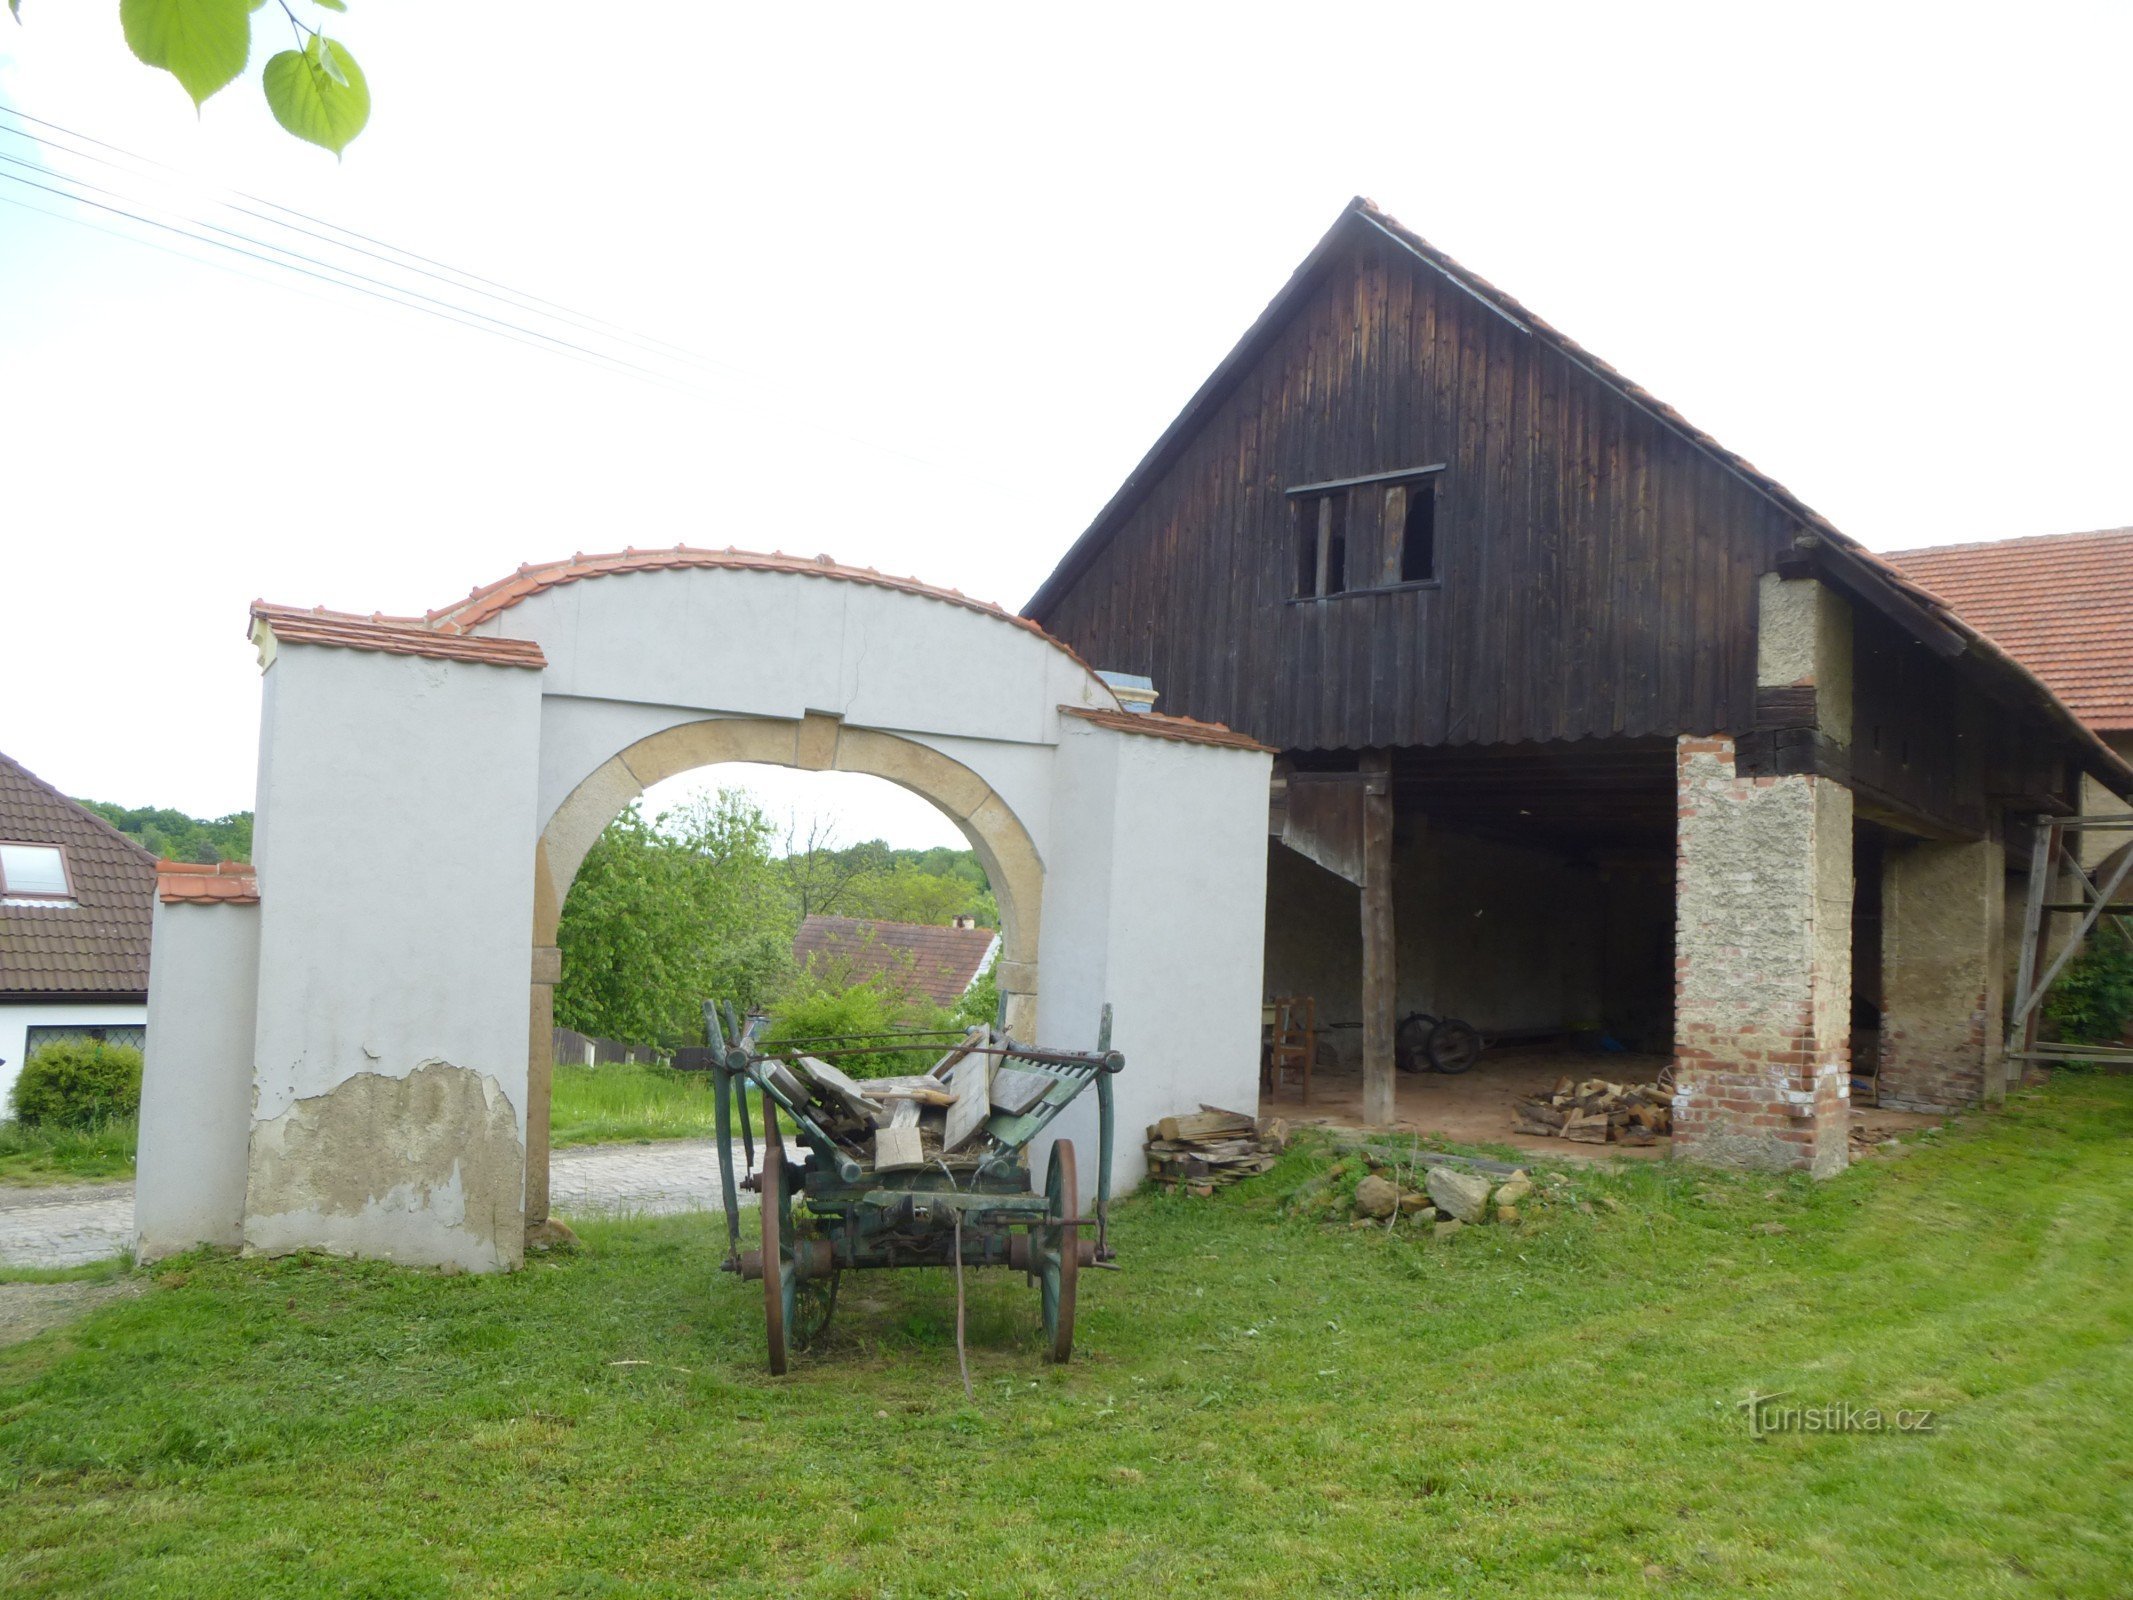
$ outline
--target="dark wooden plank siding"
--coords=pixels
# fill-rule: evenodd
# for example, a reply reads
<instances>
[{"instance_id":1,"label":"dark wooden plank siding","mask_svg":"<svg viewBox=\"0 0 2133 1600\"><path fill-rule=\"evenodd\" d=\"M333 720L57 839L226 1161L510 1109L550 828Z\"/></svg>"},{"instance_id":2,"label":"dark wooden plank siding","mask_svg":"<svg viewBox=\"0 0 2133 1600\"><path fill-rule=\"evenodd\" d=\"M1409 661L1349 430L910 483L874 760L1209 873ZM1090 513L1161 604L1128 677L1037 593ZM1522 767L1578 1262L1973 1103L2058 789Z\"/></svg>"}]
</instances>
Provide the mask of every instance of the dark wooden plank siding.
<instances>
[{"instance_id":1,"label":"dark wooden plank siding","mask_svg":"<svg viewBox=\"0 0 2133 1600\"><path fill-rule=\"evenodd\" d=\"M1299 750L1496 743L1747 730L1754 722L1755 579L1793 537L1793 521L1762 493L1602 381L1391 242L1358 241L1327 256L1310 291L1045 618L1048 627L1098 666L1152 676L1167 711L1226 722L1280 747ZM1296 602L1298 549L1291 486L1436 463L1437 588L1391 588ZM1351 585L1375 582L1401 531L1384 525L1382 489L1349 494L1347 566Z\"/></svg>"}]
</instances>

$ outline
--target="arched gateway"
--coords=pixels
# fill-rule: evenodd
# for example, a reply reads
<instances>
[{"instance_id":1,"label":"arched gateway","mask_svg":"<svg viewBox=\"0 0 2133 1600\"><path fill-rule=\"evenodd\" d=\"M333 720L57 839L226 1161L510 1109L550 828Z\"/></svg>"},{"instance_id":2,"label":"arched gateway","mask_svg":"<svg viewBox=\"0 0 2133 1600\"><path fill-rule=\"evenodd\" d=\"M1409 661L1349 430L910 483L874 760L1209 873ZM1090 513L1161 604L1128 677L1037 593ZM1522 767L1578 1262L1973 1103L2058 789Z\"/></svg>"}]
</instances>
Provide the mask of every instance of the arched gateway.
<instances>
[{"instance_id":1,"label":"arched gateway","mask_svg":"<svg viewBox=\"0 0 2133 1600\"><path fill-rule=\"evenodd\" d=\"M921 794L954 820L985 864L1003 913L1000 979L1012 1034L1069 1047L1088 1045L1105 1001L1130 1067L1119 1083L1122 1125L1255 1095L1268 758L1252 741L1209 725L1125 710L1096 672L1033 624L959 594L828 561L676 547L533 566L424 618L392 618L258 605L252 611L264 682L254 878L167 873L156 920L137 1208L143 1257L209 1242L268 1251L315 1248L488 1270L517 1263L526 1223L546 1217L549 1046L559 906L600 830L651 783L714 762L745 761L874 774ZM1123 1184L1140 1176L1138 1149L1119 1152Z\"/></svg>"}]
</instances>

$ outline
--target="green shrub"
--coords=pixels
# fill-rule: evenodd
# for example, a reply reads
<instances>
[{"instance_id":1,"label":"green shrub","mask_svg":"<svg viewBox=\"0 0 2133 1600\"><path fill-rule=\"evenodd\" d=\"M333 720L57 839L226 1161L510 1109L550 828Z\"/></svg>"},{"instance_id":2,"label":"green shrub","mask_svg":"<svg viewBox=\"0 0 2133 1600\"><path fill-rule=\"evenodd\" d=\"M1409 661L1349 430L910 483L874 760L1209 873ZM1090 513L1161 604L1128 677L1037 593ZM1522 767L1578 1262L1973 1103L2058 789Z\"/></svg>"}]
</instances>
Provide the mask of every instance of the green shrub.
<instances>
[{"instance_id":1,"label":"green shrub","mask_svg":"<svg viewBox=\"0 0 2133 1600\"><path fill-rule=\"evenodd\" d=\"M844 986L803 973L773 1010L774 1020L764 1036L767 1049L784 1040L955 1028L949 1014L922 994L879 978ZM836 1058L836 1065L855 1078L909 1075L927 1071L946 1050L943 1042L911 1050L886 1049Z\"/></svg>"},{"instance_id":2,"label":"green shrub","mask_svg":"<svg viewBox=\"0 0 2133 1600\"><path fill-rule=\"evenodd\" d=\"M45 1044L30 1054L14 1085L12 1099L15 1116L26 1125L85 1128L136 1115L140 1100L143 1057L138 1049L82 1038L67 1038Z\"/></svg>"},{"instance_id":3,"label":"green shrub","mask_svg":"<svg viewBox=\"0 0 2133 1600\"><path fill-rule=\"evenodd\" d=\"M2069 964L2045 1002L2045 1013L2063 1043L2116 1044L2124 1038L2129 1021L2133 1021L2133 945L2114 927L2098 927L2080 954Z\"/></svg>"}]
</instances>

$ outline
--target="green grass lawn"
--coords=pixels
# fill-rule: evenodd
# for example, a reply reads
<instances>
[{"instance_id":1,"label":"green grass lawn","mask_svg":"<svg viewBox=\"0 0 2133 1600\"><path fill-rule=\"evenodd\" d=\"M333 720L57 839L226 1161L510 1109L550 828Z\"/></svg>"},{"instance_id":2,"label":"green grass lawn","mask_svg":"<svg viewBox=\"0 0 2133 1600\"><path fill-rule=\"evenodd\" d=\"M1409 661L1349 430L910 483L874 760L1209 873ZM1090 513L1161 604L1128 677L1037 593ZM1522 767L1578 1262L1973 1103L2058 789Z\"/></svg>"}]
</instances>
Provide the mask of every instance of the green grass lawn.
<instances>
[{"instance_id":1,"label":"green grass lawn","mask_svg":"<svg viewBox=\"0 0 2133 1600\"><path fill-rule=\"evenodd\" d=\"M12 1119L0 1121L0 1185L50 1185L129 1178L133 1175L137 1128L135 1119L127 1116L82 1131L25 1125Z\"/></svg>"},{"instance_id":2,"label":"green grass lawn","mask_svg":"<svg viewBox=\"0 0 2133 1600\"><path fill-rule=\"evenodd\" d=\"M709 1073L681 1073L660 1065L618 1064L589 1067L560 1064L553 1069L551 1096L551 1140L553 1147L609 1141L709 1137L714 1131L713 1098Z\"/></svg>"},{"instance_id":3,"label":"green grass lawn","mask_svg":"<svg viewBox=\"0 0 2133 1600\"><path fill-rule=\"evenodd\" d=\"M1062 1370L1039 1361L1036 1296L1008 1274L974 1275L969 1332L976 1399L955 1377L952 1285L939 1271L851 1277L828 1346L776 1381L761 1370L760 1291L717 1274L718 1226L705 1218L586 1224L584 1252L501 1278L452 1277L316 1259L192 1259L161 1269L154 1290L0 1356L0 1589L12 1595L1255 1595L2125 1595L2133 1574L2133 1080L2069 1077L1828 1183L1732 1177L1656 1163L1575 1176L1523 1225L1436 1238L1285 1217L1279 1197L1328 1157L1309 1149L1211 1201L1140 1197L1116 1221L1125 1272L1084 1275L1078 1359ZM1750 1435L1738 1401L1778 1390L1796 1405L1931 1409L1933 1432Z\"/></svg>"}]
</instances>

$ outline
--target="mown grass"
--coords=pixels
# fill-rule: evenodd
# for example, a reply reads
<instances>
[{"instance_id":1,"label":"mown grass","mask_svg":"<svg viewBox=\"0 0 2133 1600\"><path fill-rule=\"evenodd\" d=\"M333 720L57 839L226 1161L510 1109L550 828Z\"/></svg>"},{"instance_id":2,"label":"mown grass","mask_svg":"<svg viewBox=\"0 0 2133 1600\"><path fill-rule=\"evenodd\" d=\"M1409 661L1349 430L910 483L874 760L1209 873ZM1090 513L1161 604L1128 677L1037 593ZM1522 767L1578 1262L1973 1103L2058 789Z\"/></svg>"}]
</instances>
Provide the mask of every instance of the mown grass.
<instances>
[{"instance_id":1,"label":"mown grass","mask_svg":"<svg viewBox=\"0 0 2133 1600\"><path fill-rule=\"evenodd\" d=\"M1731 1177L1655 1163L1574 1174L1518 1229L1364 1231L1287 1216L1280 1197L1330 1158L1307 1150L1209 1202L1149 1196L1122 1206L1115 1229L1126 1271L1084 1275L1078 1359L1063 1370L1039 1362L1035 1295L1006 1273L971 1277L973 1400L954 1376L952 1287L940 1272L853 1276L827 1347L775 1381L761 1371L760 1291L717 1274L718 1225L704 1217L584 1224L585 1251L502 1278L449 1277L318 1259L192 1259L163 1269L152 1292L0 1356L0 1588L18 1595L1299 1595L2124 1595L2133 1581L2133 1081L2070 1078L1826 1184ZM1800 1403L1933 1409L1932 1433L1748 1435L1740 1399L1779 1390Z\"/></svg>"},{"instance_id":2,"label":"mown grass","mask_svg":"<svg viewBox=\"0 0 2133 1600\"><path fill-rule=\"evenodd\" d=\"M0 1184L47 1185L125 1178L133 1175L137 1129L136 1119L129 1117L103 1122L87 1129L69 1129L25 1124L13 1119L0 1121Z\"/></svg>"},{"instance_id":3,"label":"mown grass","mask_svg":"<svg viewBox=\"0 0 2133 1600\"><path fill-rule=\"evenodd\" d=\"M612 1141L707 1137L714 1132L713 1098L709 1073L681 1073L667 1067L645 1064L615 1064L593 1067L559 1064L553 1069L551 1095L551 1143L556 1146Z\"/></svg>"}]
</instances>

